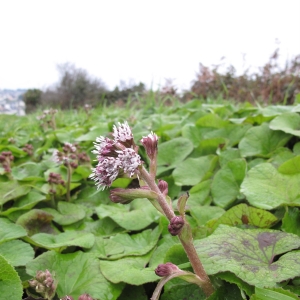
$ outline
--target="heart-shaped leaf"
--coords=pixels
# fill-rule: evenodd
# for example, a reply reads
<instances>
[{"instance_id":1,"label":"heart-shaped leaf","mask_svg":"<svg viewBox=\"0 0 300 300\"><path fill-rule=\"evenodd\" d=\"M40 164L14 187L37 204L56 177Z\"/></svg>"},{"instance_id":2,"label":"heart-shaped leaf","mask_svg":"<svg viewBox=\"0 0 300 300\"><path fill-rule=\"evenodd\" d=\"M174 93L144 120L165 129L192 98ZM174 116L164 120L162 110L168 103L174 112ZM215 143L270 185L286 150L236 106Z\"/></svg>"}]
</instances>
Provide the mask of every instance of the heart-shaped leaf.
<instances>
[{"instance_id":1,"label":"heart-shaped leaf","mask_svg":"<svg viewBox=\"0 0 300 300\"><path fill-rule=\"evenodd\" d=\"M26 230L19 225L13 223L7 219L3 218L0 218L0 243L6 242L11 240L26 236L27 234Z\"/></svg>"},{"instance_id":2,"label":"heart-shaped leaf","mask_svg":"<svg viewBox=\"0 0 300 300\"><path fill-rule=\"evenodd\" d=\"M300 183L300 173L293 175L287 175L279 173L271 163L264 163L251 168L241 186L241 191L247 198L250 204L256 207L266 209L272 209L281 205L300 206L300 195L298 187Z\"/></svg>"},{"instance_id":3,"label":"heart-shaped leaf","mask_svg":"<svg viewBox=\"0 0 300 300\"><path fill-rule=\"evenodd\" d=\"M270 157L272 153L279 147L284 146L291 137L292 136L281 131L275 131L270 129L267 123L265 123L260 126L253 127L248 130L245 135L242 139L239 144L239 148L242 156L244 157L255 156Z\"/></svg>"}]
</instances>

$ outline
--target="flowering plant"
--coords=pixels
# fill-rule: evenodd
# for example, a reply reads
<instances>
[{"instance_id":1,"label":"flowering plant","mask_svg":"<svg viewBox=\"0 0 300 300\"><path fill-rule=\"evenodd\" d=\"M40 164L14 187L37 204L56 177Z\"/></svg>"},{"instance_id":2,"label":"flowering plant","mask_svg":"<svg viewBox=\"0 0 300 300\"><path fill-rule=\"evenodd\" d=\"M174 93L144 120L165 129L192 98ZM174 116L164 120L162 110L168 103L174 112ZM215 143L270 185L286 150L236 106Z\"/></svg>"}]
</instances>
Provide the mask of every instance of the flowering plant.
<instances>
[{"instance_id":1,"label":"flowering plant","mask_svg":"<svg viewBox=\"0 0 300 300\"><path fill-rule=\"evenodd\" d=\"M191 229L185 217L185 206L189 195L182 196L178 201L177 207L180 215L176 215L172 207L171 200L168 196L168 186L167 182L160 180L156 181L156 177L158 146L158 136L152 132L147 136L142 138L140 142L143 146L149 159L149 171L144 167L144 163L138 153L138 146L135 144L132 132L127 122L114 125L112 134L113 139L101 136L96 139L95 148L92 152L97 155L97 166L93 168L90 176L96 183L98 189L101 190L111 186L112 182L118 178L123 177L138 178L140 187L135 189L123 189L119 188L110 190L110 198L113 202L122 203L128 203L137 198L146 198L163 214L168 218L169 222L168 229L171 235L175 236L177 235L189 259L194 271L193 273L183 271L171 263L167 263L159 266L156 270L157 275L163 277L153 294L152 300L158 299L163 285L169 280L175 277L179 277L189 282L195 283L201 287L207 296L211 295L214 290L213 286L203 267L194 247Z\"/></svg>"}]
</instances>

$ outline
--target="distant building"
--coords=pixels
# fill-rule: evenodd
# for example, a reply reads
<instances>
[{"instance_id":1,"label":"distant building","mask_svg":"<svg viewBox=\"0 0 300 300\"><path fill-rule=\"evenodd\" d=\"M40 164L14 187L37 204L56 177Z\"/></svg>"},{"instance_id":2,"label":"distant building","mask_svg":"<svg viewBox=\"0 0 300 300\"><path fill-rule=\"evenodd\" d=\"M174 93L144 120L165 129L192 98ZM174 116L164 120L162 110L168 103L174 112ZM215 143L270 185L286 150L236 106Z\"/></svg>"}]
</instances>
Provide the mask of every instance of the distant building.
<instances>
[{"instance_id":1,"label":"distant building","mask_svg":"<svg viewBox=\"0 0 300 300\"><path fill-rule=\"evenodd\" d=\"M21 116L25 115L25 104L23 100L22 99L23 94L27 91L25 90L20 90L22 89L14 90L10 90L4 89L6 90L0 90L0 114L13 114Z\"/></svg>"}]
</instances>

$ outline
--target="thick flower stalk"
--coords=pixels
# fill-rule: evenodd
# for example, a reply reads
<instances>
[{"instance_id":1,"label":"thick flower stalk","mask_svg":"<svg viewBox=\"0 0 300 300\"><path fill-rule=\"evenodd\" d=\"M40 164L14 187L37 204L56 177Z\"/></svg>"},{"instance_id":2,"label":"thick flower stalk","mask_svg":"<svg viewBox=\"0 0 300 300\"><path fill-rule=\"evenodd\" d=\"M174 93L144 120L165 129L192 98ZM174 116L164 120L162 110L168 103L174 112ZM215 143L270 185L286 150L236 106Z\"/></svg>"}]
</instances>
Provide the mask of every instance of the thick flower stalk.
<instances>
[{"instance_id":1,"label":"thick flower stalk","mask_svg":"<svg viewBox=\"0 0 300 300\"><path fill-rule=\"evenodd\" d=\"M97 166L93 168L90 176L96 183L98 189L101 190L111 186L112 182L118 178L122 177L139 178L140 188L136 189L123 189L119 188L110 190L110 198L113 202L126 204L137 198L146 198L163 214L167 217L170 223L168 229L171 235L177 235L190 261L195 273L192 277L192 281L200 286L207 296L212 295L214 289L203 267L194 247L191 229L185 217L185 206L188 196L187 194L178 200L178 206L179 216L176 215L173 209L171 200L168 195L168 186L167 182L160 180L156 181L157 160L158 148L158 136L152 132L147 136L142 138L140 142L143 146L149 159L149 173L145 168L142 160L138 153L138 148L134 141L132 132L127 122L113 127L112 139L101 136L96 139L95 148L92 152L97 155ZM166 273L166 278L170 279L175 276L184 275L183 279L189 281L191 276L180 270L174 265L169 263L158 268L156 272L162 276ZM160 287L164 284L165 280L161 280ZM172 274L168 274L169 270Z\"/></svg>"}]
</instances>

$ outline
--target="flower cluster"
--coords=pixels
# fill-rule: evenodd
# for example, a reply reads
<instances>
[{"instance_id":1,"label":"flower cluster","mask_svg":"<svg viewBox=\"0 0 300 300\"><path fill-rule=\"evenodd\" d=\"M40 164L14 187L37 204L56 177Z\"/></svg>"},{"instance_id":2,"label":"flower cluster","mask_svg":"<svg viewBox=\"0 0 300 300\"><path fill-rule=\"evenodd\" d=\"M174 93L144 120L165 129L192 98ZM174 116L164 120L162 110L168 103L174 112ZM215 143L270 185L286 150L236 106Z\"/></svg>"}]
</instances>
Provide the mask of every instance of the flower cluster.
<instances>
[{"instance_id":1,"label":"flower cluster","mask_svg":"<svg viewBox=\"0 0 300 300\"><path fill-rule=\"evenodd\" d=\"M78 152L79 148L78 144L65 143L63 147L62 151L55 150L53 153L52 158L53 161L59 164L61 163L65 165L66 166L70 166L74 169L78 167L78 163L85 163L90 162L90 159L85 152L80 153Z\"/></svg>"},{"instance_id":2,"label":"flower cluster","mask_svg":"<svg viewBox=\"0 0 300 300\"><path fill-rule=\"evenodd\" d=\"M27 152L28 155L31 156L33 155L33 145L29 144L27 144L21 149L26 152Z\"/></svg>"},{"instance_id":3,"label":"flower cluster","mask_svg":"<svg viewBox=\"0 0 300 300\"><path fill-rule=\"evenodd\" d=\"M118 123L118 127L114 125L112 135L114 139L113 140L109 138L101 136L96 139L95 148L92 152L97 155L97 159L98 163L96 167L92 169L92 173L90 176L96 183L98 189L102 190L111 185L114 180L118 177L126 176L131 177L137 175L138 169L143 163L138 153L138 148L134 142L131 130L127 122L123 123L125 124Z\"/></svg>"},{"instance_id":4,"label":"flower cluster","mask_svg":"<svg viewBox=\"0 0 300 300\"><path fill-rule=\"evenodd\" d=\"M64 186L65 185L65 181L62 178L60 174L56 173L50 172L48 180L48 184L49 183L51 187L49 191L49 193L54 194L56 194L56 190L55 186L60 185Z\"/></svg>"},{"instance_id":5,"label":"flower cluster","mask_svg":"<svg viewBox=\"0 0 300 300\"><path fill-rule=\"evenodd\" d=\"M38 293L42 294L45 298L50 299L48 298L52 299L55 293L56 289L56 283L52 275L49 270L45 270L47 271L37 271L35 278L35 279L29 281L29 285L35 289Z\"/></svg>"},{"instance_id":6,"label":"flower cluster","mask_svg":"<svg viewBox=\"0 0 300 300\"><path fill-rule=\"evenodd\" d=\"M11 163L14 159L14 157L10 151L3 151L0 155L0 163L1 163L3 167L5 172L8 173L12 172L11 171Z\"/></svg>"},{"instance_id":7,"label":"flower cluster","mask_svg":"<svg viewBox=\"0 0 300 300\"><path fill-rule=\"evenodd\" d=\"M46 130L50 127L55 130L56 129L55 114L59 111L55 109L50 109L48 110L44 110L42 115L38 116L37 115L37 119L41 122L42 127Z\"/></svg>"}]
</instances>

